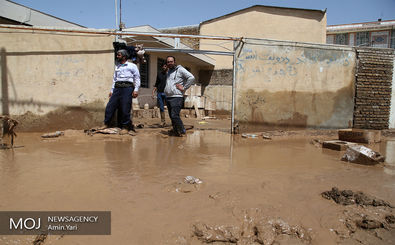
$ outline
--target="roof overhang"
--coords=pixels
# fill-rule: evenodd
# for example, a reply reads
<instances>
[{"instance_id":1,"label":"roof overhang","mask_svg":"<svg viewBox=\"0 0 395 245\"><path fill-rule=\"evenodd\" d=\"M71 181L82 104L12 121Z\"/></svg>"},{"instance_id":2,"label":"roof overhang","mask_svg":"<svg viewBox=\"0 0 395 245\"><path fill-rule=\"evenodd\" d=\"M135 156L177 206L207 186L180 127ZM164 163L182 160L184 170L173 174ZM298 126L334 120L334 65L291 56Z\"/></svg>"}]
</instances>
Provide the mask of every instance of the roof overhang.
<instances>
[{"instance_id":1,"label":"roof overhang","mask_svg":"<svg viewBox=\"0 0 395 245\"><path fill-rule=\"evenodd\" d=\"M143 36L132 36L122 36L122 40L123 40L129 45L143 44L148 53L153 52L157 53L164 56L173 55L178 57L176 58L189 62L194 63L199 66L204 67L211 67L215 66L215 60L212 58L202 53L199 53L199 50L195 50L186 45L178 42L176 38L165 37ZM122 30L127 32L152 33L161 33L158 30L148 25L144 26L140 26L124 29ZM192 50L189 54L188 50Z\"/></svg>"}]
</instances>

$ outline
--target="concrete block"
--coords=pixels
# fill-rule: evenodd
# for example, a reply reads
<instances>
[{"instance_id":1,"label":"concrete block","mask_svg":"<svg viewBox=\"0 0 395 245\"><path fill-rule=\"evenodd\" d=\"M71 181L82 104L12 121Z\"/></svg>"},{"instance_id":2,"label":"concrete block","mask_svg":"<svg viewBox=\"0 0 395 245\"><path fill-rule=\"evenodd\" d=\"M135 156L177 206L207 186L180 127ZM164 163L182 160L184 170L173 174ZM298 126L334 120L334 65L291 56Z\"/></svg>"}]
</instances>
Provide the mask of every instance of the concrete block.
<instances>
[{"instance_id":1,"label":"concrete block","mask_svg":"<svg viewBox=\"0 0 395 245\"><path fill-rule=\"evenodd\" d=\"M341 160L365 165L372 165L377 164L381 162L384 162L385 158L378 152L376 152L371 149L361 145L353 145L355 146L350 146L346 151Z\"/></svg>"},{"instance_id":2,"label":"concrete block","mask_svg":"<svg viewBox=\"0 0 395 245\"><path fill-rule=\"evenodd\" d=\"M343 141L337 140L334 140L330 141L325 141L322 143L322 147L325 148L339 151L343 151L346 150L349 146L356 145L356 143L354 143Z\"/></svg>"},{"instance_id":3,"label":"concrete block","mask_svg":"<svg viewBox=\"0 0 395 245\"><path fill-rule=\"evenodd\" d=\"M343 129L338 131L338 134L339 140L351 142L361 143L365 143L369 144L373 143L377 143L381 141L381 131L379 130L374 130L354 129Z\"/></svg>"}]
</instances>

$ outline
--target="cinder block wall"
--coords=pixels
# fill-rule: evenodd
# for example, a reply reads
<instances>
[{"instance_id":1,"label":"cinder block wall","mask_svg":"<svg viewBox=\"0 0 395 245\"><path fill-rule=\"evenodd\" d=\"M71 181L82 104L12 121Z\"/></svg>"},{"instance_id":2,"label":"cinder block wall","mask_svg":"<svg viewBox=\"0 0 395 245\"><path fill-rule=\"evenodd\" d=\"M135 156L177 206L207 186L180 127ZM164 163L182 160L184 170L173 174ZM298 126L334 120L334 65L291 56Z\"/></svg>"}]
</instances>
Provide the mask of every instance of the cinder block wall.
<instances>
[{"instance_id":1,"label":"cinder block wall","mask_svg":"<svg viewBox=\"0 0 395 245\"><path fill-rule=\"evenodd\" d=\"M368 129L387 129L389 125L390 109L391 104L392 76L393 71L394 49L362 48L356 48L357 60L357 67L355 87L355 102L353 126L355 128Z\"/></svg>"},{"instance_id":2,"label":"cinder block wall","mask_svg":"<svg viewBox=\"0 0 395 245\"><path fill-rule=\"evenodd\" d=\"M176 34L195 35L199 35L199 26L195 25L197 26L186 26L171 28L165 28L159 30L163 33ZM180 41L184 44L194 49L198 50L199 48L199 39L197 38L180 38Z\"/></svg>"}]
</instances>

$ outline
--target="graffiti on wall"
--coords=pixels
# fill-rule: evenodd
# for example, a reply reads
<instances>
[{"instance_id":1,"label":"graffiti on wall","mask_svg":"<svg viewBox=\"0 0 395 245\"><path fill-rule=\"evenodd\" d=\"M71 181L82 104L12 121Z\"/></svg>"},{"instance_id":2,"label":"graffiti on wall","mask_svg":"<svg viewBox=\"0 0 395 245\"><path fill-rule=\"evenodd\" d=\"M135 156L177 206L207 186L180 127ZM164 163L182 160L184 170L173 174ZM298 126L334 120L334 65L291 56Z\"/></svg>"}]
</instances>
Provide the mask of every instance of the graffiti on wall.
<instances>
[{"instance_id":1,"label":"graffiti on wall","mask_svg":"<svg viewBox=\"0 0 395 245\"><path fill-rule=\"evenodd\" d=\"M85 58L81 57L60 56L55 60L56 70L56 76L65 78L68 77L74 77L83 76L84 74L84 70L82 65L85 61Z\"/></svg>"},{"instance_id":2,"label":"graffiti on wall","mask_svg":"<svg viewBox=\"0 0 395 245\"><path fill-rule=\"evenodd\" d=\"M236 72L242 75L246 73L250 79L256 76L261 76L267 82L272 81L272 78L277 76L288 77L293 77L300 74L301 70L306 71L306 67L311 68L315 66L320 67L320 73L326 68L329 68L333 66L343 66L345 67L350 66L350 58L346 52L321 49L293 49L288 47L283 49L279 48L273 49L268 48L266 49L261 49L243 48L237 60L236 68Z\"/></svg>"}]
</instances>

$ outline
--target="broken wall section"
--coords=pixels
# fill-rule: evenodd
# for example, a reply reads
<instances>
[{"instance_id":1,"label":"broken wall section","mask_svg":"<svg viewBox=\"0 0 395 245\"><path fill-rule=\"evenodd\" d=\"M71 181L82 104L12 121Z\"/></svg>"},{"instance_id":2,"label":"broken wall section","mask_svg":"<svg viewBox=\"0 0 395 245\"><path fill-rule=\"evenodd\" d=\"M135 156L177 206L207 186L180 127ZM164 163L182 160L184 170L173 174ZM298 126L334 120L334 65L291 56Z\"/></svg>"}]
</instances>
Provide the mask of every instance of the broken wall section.
<instances>
[{"instance_id":1,"label":"broken wall section","mask_svg":"<svg viewBox=\"0 0 395 245\"><path fill-rule=\"evenodd\" d=\"M393 78L394 50L392 49L364 48L358 47L357 46L356 51L358 61L357 65L355 101L354 116L354 128L369 129L375 129L380 130L389 128L391 105L391 99Z\"/></svg>"}]
</instances>

